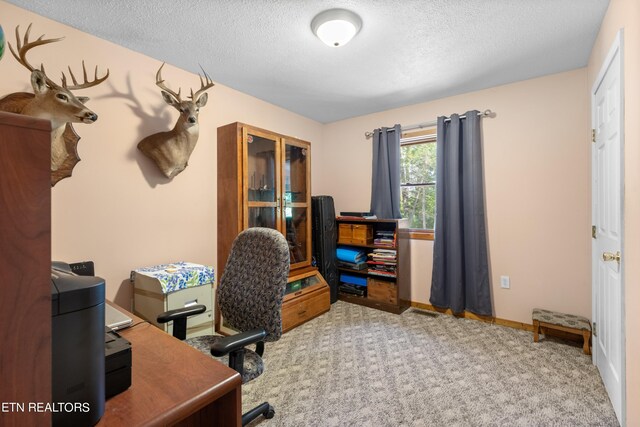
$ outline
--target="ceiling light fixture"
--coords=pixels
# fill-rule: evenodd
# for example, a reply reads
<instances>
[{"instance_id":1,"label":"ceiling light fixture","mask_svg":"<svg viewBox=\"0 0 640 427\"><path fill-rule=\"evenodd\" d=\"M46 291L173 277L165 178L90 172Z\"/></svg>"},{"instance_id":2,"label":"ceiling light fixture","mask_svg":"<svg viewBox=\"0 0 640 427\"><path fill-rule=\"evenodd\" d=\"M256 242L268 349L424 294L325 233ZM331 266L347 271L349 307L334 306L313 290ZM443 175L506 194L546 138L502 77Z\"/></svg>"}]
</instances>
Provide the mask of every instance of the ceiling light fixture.
<instances>
[{"instance_id":1,"label":"ceiling light fixture","mask_svg":"<svg viewBox=\"0 0 640 427\"><path fill-rule=\"evenodd\" d=\"M362 20L356 13L343 9L331 9L320 13L311 21L311 28L314 34L322 41L329 46L334 47L339 47L346 44L358 33L362 26Z\"/></svg>"}]
</instances>

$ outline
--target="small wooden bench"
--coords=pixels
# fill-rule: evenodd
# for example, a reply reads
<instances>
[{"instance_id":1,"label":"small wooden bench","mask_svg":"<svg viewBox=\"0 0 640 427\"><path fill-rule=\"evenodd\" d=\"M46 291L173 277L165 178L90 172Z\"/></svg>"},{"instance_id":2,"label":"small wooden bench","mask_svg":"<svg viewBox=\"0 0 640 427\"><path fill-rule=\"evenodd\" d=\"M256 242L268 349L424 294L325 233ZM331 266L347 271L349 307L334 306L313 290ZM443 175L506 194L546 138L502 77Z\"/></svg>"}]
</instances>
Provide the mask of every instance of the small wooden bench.
<instances>
[{"instance_id":1,"label":"small wooden bench","mask_svg":"<svg viewBox=\"0 0 640 427\"><path fill-rule=\"evenodd\" d=\"M591 322L585 317L573 315L541 309L535 308L532 313L533 323L533 332L534 342L539 342L540 327L558 330L583 336L583 350L585 354L590 355L591 353L590 347L591 329Z\"/></svg>"}]
</instances>

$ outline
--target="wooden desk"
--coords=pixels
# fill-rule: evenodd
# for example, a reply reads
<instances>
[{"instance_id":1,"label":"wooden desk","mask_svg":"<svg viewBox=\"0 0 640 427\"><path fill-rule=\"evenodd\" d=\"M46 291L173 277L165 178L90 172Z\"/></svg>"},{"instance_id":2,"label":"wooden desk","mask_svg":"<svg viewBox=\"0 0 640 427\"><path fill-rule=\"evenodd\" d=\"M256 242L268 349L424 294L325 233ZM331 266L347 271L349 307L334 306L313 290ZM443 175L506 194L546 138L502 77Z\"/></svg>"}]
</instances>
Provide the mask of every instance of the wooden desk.
<instances>
[{"instance_id":1,"label":"wooden desk","mask_svg":"<svg viewBox=\"0 0 640 427\"><path fill-rule=\"evenodd\" d=\"M176 424L192 426L200 425L231 426L237 427L241 425L241 377L236 371L192 348L155 327L130 314L134 319L134 326L118 332L132 344L132 383L129 389L107 400L104 414L97 426L138 426L171 425Z\"/></svg>"}]
</instances>

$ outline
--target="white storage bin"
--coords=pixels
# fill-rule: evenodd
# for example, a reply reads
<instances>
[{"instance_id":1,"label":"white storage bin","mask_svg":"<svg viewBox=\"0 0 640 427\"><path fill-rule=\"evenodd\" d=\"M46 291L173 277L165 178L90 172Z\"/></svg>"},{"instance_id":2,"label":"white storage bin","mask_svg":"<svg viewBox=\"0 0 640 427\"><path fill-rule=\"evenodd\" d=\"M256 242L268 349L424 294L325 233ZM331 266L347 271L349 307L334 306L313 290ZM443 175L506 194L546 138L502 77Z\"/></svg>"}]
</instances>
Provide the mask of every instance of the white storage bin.
<instances>
[{"instance_id":1,"label":"white storage bin","mask_svg":"<svg viewBox=\"0 0 640 427\"><path fill-rule=\"evenodd\" d=\"M189 318L187 324L187 338L203 335L209 335L214 334L214 272L212 267L186 262L171 263L148 267L139 268L131 272L134 289L134 313L168 333L172 334L172 322L162 324L156 323L157 315L166 311L197 304L205 305L207 309L204 313Z\"/></svg>"}]
</instances>

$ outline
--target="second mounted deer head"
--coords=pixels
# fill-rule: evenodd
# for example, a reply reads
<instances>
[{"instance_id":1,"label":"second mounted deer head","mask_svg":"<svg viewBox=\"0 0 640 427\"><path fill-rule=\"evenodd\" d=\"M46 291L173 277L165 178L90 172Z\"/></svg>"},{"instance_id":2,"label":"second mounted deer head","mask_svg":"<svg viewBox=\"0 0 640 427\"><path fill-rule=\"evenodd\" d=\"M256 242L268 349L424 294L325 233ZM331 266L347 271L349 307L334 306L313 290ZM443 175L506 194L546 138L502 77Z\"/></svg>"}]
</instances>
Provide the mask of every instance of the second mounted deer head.
<instances>
[{"instance_id":1,"label":"second mounted deer head","mask_svg":"<svg viewBox=\"0 0 640 427\"><path fill-rule=\"evenodd\" d=\"M171 90L165 85L161 75L162 68L166 64L162 63L156 75L156 85L162 89L161 93L165 102L178 110L180 114L174 128L169 131L157 133L146 137L137 144L138 149L148 157L155 162L164 176L171 179L180 173L187 167L190 156L194 149L198 139L199 133L198 117L200 108L206 105L208 98L207 90L215 85L203 69L205 81L200 77L201 87L195 94L192 89L188 100L182 100L179 88L177 93Z\"/></svg>"},{"instance_id":2,"label":"second mounted deer head","mask_svg":"<svg viewBox=\"0 0 640 427\"><path fill-rule=\"evenodd\" d=\"M12 93L0 99L0 110L12 112L49 120L52 124L51 165L52 177L52 186L60 179L71 175L71 170L79 160L75 148L79 139L71 127L70 123L94 123L98 115L84 105L90 98L75 95L72 91L97 86L109 77L109 69L103 77L99 78L96 66L94 80L88 80L86 68L82 61L84 82L78 83L75 76L68 66L69 75L73 84L68 84L66 74L62 73L61 85L56 84L47 76L42 64L39 69L32 66L28 61L26 57L27 52L36 47L62 40L62 38L50 39L44 39L44 34L34 41L29 41L31 25L29 25L22 41L19 34L19 27L16 27L16 50L8 43L9 49L18 62L31 72L31 83L34 93Z\"/></svg>"}]
</instances>

